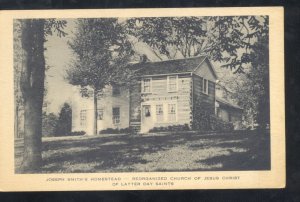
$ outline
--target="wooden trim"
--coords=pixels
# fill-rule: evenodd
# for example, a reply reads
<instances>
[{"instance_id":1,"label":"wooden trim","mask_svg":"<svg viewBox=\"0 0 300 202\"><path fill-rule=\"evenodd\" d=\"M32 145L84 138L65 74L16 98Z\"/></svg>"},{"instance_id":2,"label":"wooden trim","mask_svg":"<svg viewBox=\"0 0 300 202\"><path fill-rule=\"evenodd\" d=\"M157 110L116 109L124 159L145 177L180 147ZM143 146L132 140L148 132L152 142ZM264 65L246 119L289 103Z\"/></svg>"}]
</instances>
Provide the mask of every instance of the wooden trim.
<instances>
[{"instance_id":1,"label":"wooden trim","mask_svg":"<svg viewBox=\"0 0 300 202\"><path fill-rule=\"evenodd\" d=\"M142 78L147 77L163 76L176 75L190 74L193 72L189 71L190 72L184 72L174 73L160 74L147 75L143 75L141 76Z\"/></svg>"},{"instance_id":2,"label":"wooden trim","mask_svg":"<svg viewBox=\"0 0 300 202\"><path fill-rule=\"evenodd\" d=\"M206 55L203 60L199 63L199 66L198 64L196 68L194 68L193 72L194 72L200 67L207 57Z\"/></svg>"},{"instance_id":3,"label":"wooden trim","mask_svg":"<svg viewBox=\"0 0 300 202\"><path fill-rule=\"evenodd\" d=\"M170 91L169 86L170 77L174 77L174 75L169 76L171 75L167 76L167 92L170 93L174 92L178 92L178 75L175 75L176 79L176 90L172 91Z\"/></svg>"},{"instance_id":4,"label":"wooden trim","mask_svg":"<svg viewBox=\"0 0 300 202\"><path fill-rule=\"evenodd\" d=\"M150 78L143 78L141 84L142 85L141 88L141 93L144 94L151 94L152 92L152 77L148 77ZM150 81L150 91L148 92L144 92L144 81L145 79L149 79Z\"/></svg>"},{"instance_id":5,"label":"wooden trim","mask_svg":"<svg viewBox=\"0 0 300 202\"><path fill-rule=\"evenodd\" d=\"M202 93L206 95L210 95L208 93L208 85L209 81L208 83L209 80L204 78L203 76L202 79ZM206 88L204 92L204 84L206 80Z\"/></svg>"},{"instance_id":6,"label":"wooden trim","mask_svg":"<svg viewBox=\"0 0 300 202\"><path fill-rule=\"evenodd\" d=\"M209 59L207 58L209 65L214 75L216 80L218 79L218 77L216 73L213 65Z\"/></svg>"}]
</instances>

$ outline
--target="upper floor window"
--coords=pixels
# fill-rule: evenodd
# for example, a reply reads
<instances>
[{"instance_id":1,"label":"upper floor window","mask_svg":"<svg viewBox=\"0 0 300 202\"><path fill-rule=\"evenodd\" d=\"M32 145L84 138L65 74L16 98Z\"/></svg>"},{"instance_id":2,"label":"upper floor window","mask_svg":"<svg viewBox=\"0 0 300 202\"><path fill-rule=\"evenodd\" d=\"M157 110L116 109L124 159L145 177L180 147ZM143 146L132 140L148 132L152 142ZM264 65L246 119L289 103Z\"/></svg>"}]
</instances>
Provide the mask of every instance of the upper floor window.
<instances>
[{"instance_id":1,"label":"upper floor window","mask_svg":"<svg viewBox=\"0 0 300 202\"><path fill-rule=\"evenodd\" d=\"M113 86L112 89L112 95L115 96L119 96L120 94L120 87L116 86Z\"/></svg>"},{"instance_id":2,"label":"upper floor window","mask_svg":"<svg viewBox=\"0 0 300 202\"><path fill-rule=\"evenodd\" d=\"M113 124L119 124L120 122L120 108L118 107L114 107L113 109L112 107L113 118L112 116L113 120Z\"/></svg>"},{"instance_id":3,"label":"upper floor window","mask_svg":"<svg viewBox=\"0 0 300 202\"><path fill-rule=\"evenodd\" d=\"M147 79L143 79L142 88L142 92L147 93L151 92L151 79L149 78L145 78Z\"/></svg>"},{"instance_id":4,"label":"upper floor window","mask_svg":"<svg viewBox=\"0 0 300 202\"><path fill-rule=\"evenodd\" d=\"M203 78L202 92L206 94L208 94L208 80Z\"/></svg>"},{"instance_id":5,"label":"upper floor window","mask_svg":"<svg viewBox=\"0 0 300 202\"><path fill-rule=\"evenodd\" d=\"M80 126L85 127L86 125L87 114L87 110L81 110L80 113Z\"/></svg>"},{"instance_id":6,"label":"upper floor window","mask_svg":"<svg viewBox=\"0 0 300 202\"><path fill-rule=\"evenodd\" d=\"M169 76L168 79L168 92L172 92L177 91L177 76Z\"/></svg>"}]
</instances>

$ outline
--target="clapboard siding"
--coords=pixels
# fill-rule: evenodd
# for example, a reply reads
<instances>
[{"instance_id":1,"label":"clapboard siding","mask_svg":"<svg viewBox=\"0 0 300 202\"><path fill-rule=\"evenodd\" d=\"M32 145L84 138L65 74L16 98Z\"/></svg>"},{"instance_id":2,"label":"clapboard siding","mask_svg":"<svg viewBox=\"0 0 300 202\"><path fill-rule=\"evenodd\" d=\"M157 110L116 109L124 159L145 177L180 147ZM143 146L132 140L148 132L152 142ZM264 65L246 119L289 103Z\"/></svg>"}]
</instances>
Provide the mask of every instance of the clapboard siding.
<instances>
[{"instance_id":1,"label":"clapboard siding","mask_svg":"<svg viewBox=\"0 0 300 202\"><path fill-rule=\"evenodd\" d=\"M203 78L199 76L195 75L193 75L193 87L194 95L193 97L194 105L197 104L201 105L201 109L207 113L211 114L215 114L215 83L211 81L208 81L208 94L206 94L202 92L203 84ZM194 110L193 114L196 113Z\"/></svg>"},{"instance_id":2,"label":"clapboard siding","mask_svg":"<svg viewBox=\"0 0 300 202\"><path fill-rule=\"evenodd\" d=\"M149 105L153 106L153 112L155 113L155 105L164 105L164 112L165 116L164 121L159 123L155 121L155 116L154 118L154 122L153 127L156 127L183 124L190 124L191 120L192 98L192 87L191 83L192 79L190 73L185 75L178 75L177 86L178 86L177 91L173 92L168 92L168 77L166 76L151 77L151 93L141 93L141 101L142 99L141 105ZM166 117L168 112L167 109L168 104L176 104L177 108L177 119L173 122L169 122ZM152 115L156 116L156 114Z\"/></svg>"},{"instance_id":3,"label":"clapboard siding","mask_svg":"<svg viewBox=\"0 0 300 202\"><path fill-rule=\"evenodd\" d=\"M151 85L152 89L151 90L153 94L163 94L167 93L167 77L165 76L163 77L152 77L152 87Z\"/></svg>"}]
</instances>

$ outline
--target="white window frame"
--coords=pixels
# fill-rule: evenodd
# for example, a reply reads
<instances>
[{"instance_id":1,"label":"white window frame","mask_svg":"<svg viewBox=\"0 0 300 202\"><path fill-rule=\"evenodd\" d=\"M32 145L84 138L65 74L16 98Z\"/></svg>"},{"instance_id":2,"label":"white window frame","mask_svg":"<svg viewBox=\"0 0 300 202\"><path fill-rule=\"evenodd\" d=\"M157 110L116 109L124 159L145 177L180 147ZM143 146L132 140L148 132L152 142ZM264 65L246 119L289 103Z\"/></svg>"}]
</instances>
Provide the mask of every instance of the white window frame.
<instances>
[{"instance_id":1,"label":"white window frame","mask_svg":"<svg viewBox=\"0 0 300 202\"><path fill-rule=\"evenodd\" d=\"M177 92L178 90L178 75L170 75L172 76L167 76L167 91L170 92ZM170 77L175 77L176 79L176 89L174 90L170 90L169 86L170 82Z\"/></svg>"},{"instance_id":2,"label":"white window frame","mask_svg":"<svg viewBox=\"0 0 300 202\"><path fill-rule=\"evenodd\" d=\"M80 110L80 126L82 127L86 127L87 123L87 110Z\"/></svg>"},{"instance_id":3,"label":"white window frame","mask_svg":"<svg viewBox=\"0 0 300 202\"><path fill-rule=\"evenodd\" d=\"M209 83L207 79L203 78L202 83L202 92L207 95L208 95L208 83ZM206 85L203 84L207 83L206 84ZM203 87L206 86L206 88Z\"/></svg>"},{"instance_id":4,"label":"white window frame","mask_svg":"<svg viewBox=\"0 0 300 202\"><path fill-rule=\"evenodd\" d=\"M177 122L177 117L178 113L177 104L175 103L168 103L167 106L167 119L169 123L176 122ZM175 120L170 120L169 113L169 105L175 105Z\"/></svg>"},{"instance_id":5,"label":"white window frame","mask_svg":"<svg viewBox=\"0 0 300 202\"><path fill-rule=\"evenodd\" d=\"M114 125L119 125L121 122L121 108L119 106L116 106L112 107L112 121ZM117 116L113 114L114 109L113 111L114 107L115 108L119 108L119 115Z\"/></svg>"},{"instance_id":6,"label":"white window frame","mask_svg":"<svg viewBox=\"0 0 300 202\"><path fill-rule=\"evenodd\" d=\"M156 123L157 122L159 123L164 122L164 106L161 102L161 104L156 104L155 107ZM158 106L161 106L162 112L161 114L158 114ZM158 119L158 117L161 117L161 120Z\"/></svg>"},{"instance_id":7,"label":"white window frame","mask_svg":"<svg viewBox=\"0 0 300 202\"><path fill-rule=\"evenodd\" d=\"M146 77L148 78L143 78L142 81L142 88L141 92L144 93L151 93L152 91L152 78L150 77ZM150 86L149 92L145 92L144 90L144 86L145 80L149 80L149 88Z\"/></svg>"}]
</instances>

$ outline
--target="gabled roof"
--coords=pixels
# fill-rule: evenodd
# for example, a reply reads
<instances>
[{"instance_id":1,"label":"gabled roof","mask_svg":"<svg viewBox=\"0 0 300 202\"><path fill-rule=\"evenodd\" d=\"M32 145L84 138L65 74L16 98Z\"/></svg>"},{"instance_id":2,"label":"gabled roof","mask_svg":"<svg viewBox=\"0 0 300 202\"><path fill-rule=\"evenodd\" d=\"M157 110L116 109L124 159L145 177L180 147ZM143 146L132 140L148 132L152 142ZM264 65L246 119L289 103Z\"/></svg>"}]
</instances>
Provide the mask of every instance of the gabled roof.
<instances>
[{"instance_id":1,"label":"gabled roof","mask_svg":"<svg viewBox=\"0 0 300 202\"><path fill-rule=\"evenodd\" d=\"M162 74L186 73L190 73L194 72L197 68L200 68L202 63L207 59L207 56L199 56L197 57L181 59L170 60L155 62L148 62L132 64L131 68L135 70L138 70L140 76ZM216 74L211 64L210 65L214 75L216 76Z\"/></svg>"}]
</instances>

